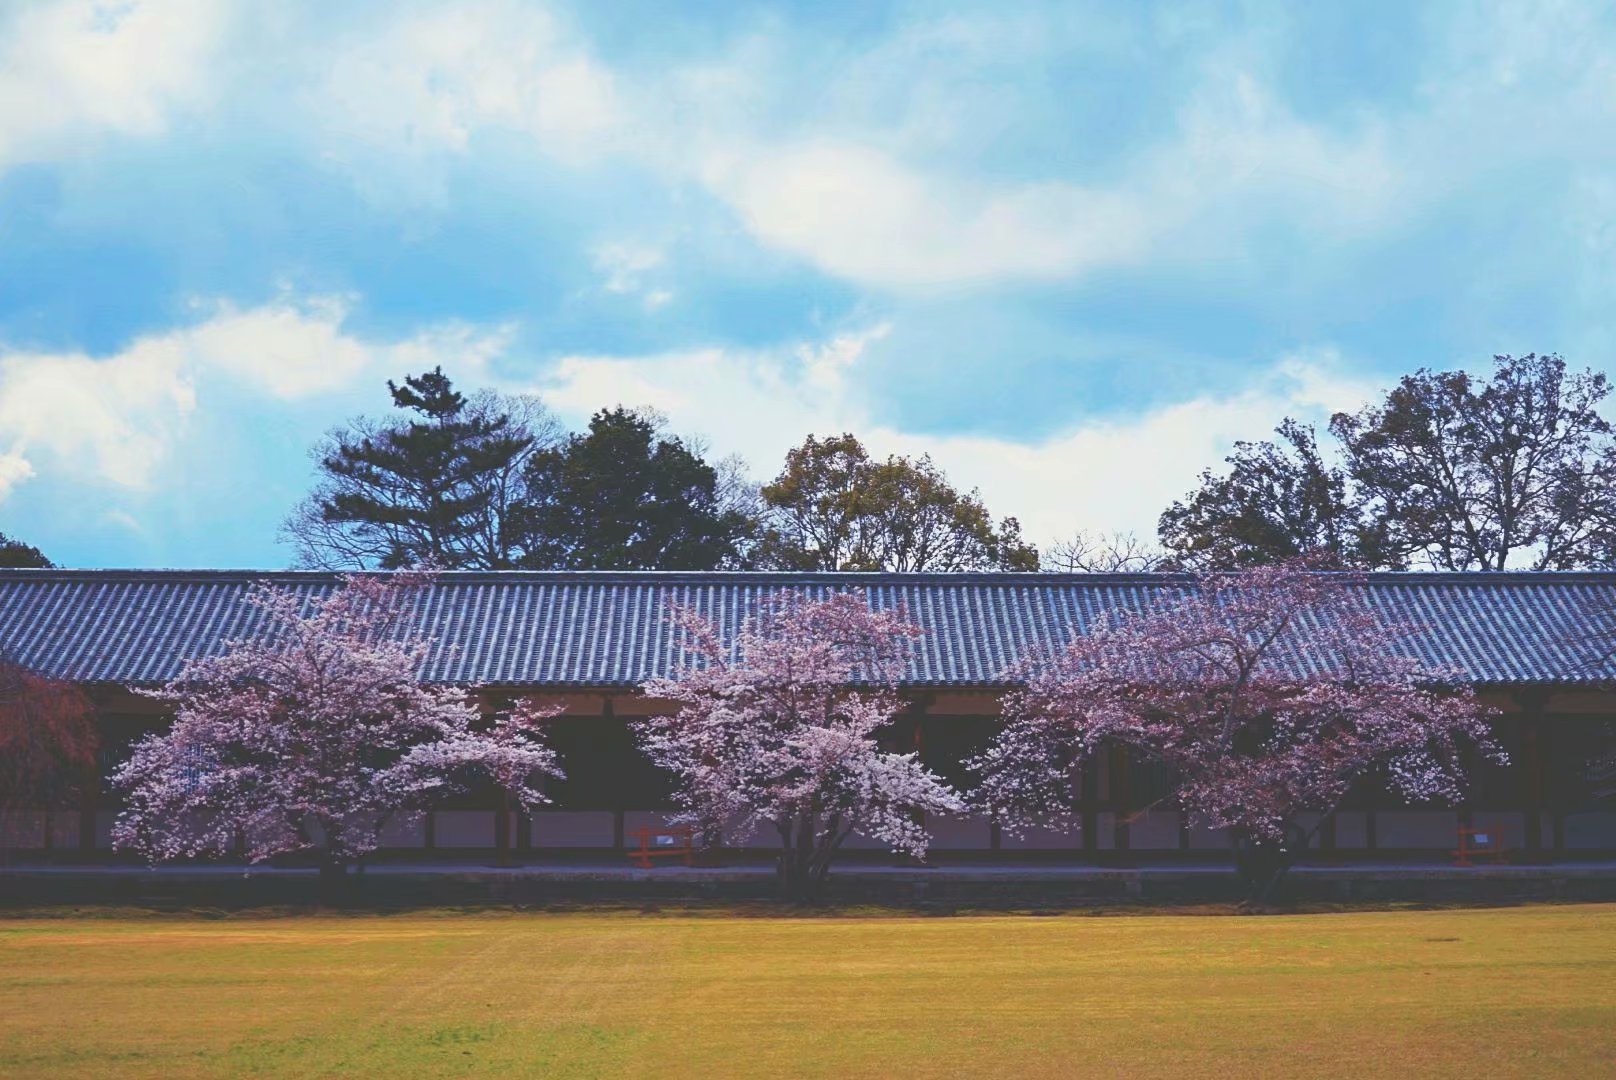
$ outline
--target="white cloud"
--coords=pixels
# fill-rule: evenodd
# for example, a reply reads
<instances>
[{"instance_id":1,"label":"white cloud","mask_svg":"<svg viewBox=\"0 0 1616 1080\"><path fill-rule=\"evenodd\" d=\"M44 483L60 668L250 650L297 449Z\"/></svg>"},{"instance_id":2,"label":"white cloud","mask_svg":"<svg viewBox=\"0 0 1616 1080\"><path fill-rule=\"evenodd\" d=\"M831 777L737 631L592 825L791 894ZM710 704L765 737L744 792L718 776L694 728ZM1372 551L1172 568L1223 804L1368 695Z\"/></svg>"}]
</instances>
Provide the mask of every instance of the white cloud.
<instances>
[{"instance_id":1,"label":"white cloud","mask_svg":"<svg viewBox=\"0 0 1616 1080\"><path fill-rule=\"evenodd\" d=\"M673 290L652 283L651 274L663 266L666 260L662 249L648 244L619 241L598 245L593 252L593 265L603 278L602 288L608 293L638 297L646 310L655 311L673 300Z\"/></svg>"},{"instance_id":2,"label":"white cloud","mask_svg":"<svg viewBox=\"0 0 1616 1080\"><path fill-rule=\"evenodd\" d=\"M209 67L225 26L227 6L218 0L67 0L55 3L22 1L0 25L0 166L62 151L82 136L103 133L144 136L164 132L173 111L200 103L208 86Z\"/></svg>"},{"instance_id":3,"label":"white cloud","mask_svg":"<svg viewBox=\"0 0 1616 1080\"><path fill-rule=\"evenodd\" d=\"M125 510L110 508L103 512L101 520L111 525L137 535L145 536L147 531L142 523L132 514Z\"/></svg>"},{"instance_id":4,"label":"white cloud","mask_svg":"<svg viewBox=\"0 0 1616 1080\"><path fill-rule=\"evenodd\" d=\"M1314 356L1284 358L1261 375L1249 389L1231 394L1207 394L1124 418L1085 422L1048 439L1030 444L973 436L893 437L896 443L910 447L907 452L930 452L960 485L980 487L994 512L1016 514L1028 535L1043 542L1071 535L1075 530L1128 531L1152 538L1160 512L1192 488L1199 471L1220 462L1236 440L1269 438L1275 425L1287 415L1306 421L1320 422L1336 410L1354 408L1369 400L1373 387L1340 375L1328 352Z\"/></svg>"},{"instance_id":5,"label":"white cloud","mask_svg":"<svg viewBox=\"0 0 1616 1080\"><path fill-rule=\"evenodd\" d=\"M330 143L328 153L342 161L369 150L416 156L436 151L467 151L480 131L506 131L530 136L545 152L567 161L587 160L610 144L622 120L611 73L566 35L553 17L534 5L490 0L406 11L380 30L346 43L329 68L329 77L314 89L309 104Z\"/></svg>"},{"instance_id":6,"label":"white cloud","mask_svg":"<svg viewBox=\"0 0 1616 1080\"><path fill-rule=\"evenodd\" d=\"M822 394L831 398L846 397L846 379L870 346L886 338L891 330L891 323L882 322L862 330L840 334L823 343L806 343L798 346L795 353L803 369L802 389L807 392Z\"/></svg>"},{"instance_id":7,"label":"white cloud","mask_svg":"<svg viewBox=\"0 0 1616 1080\"><path fill-rule=\"evenodd\" d=\"M20 452L0 453L0 502L4 500L16 486L29 479L34 475L34 468Z\"/></svg>"},{"instance_id":8,"label":"white cloud","mask_svg":"<svg viewBox=\"0 0 1616 1080\"><path fill-rule=\"evenodd\" d=\"M214 304L207 320L172 337L196 367L213 367L286 400L346 386L372 362L372 348L341 330L350 303L346 298L326 295L301 302L289 298L243 311L228 303Z\"/></svg>"},{"instance_id":9,"label":"white cloud","mask_svg":"<svg viewBox=\"0 0 1616 1080\"><path fill-rule=\"evenodd\" d=\"M561 410L579 417L606 402L652 406L665 413L676 430L701 432L719 454L741 453L759 475L772 475L788 449L807 435L854 431L875 453L930 454L960 487L978 487L993 513L1017 515L1029 537L1046 542L1081 529L1128 530L1152 537L1160 510L1189 490L1201 468L1219 462L1236 439L1263 438L1286 415L1317 422L1334 410L1355 407L1370 397L1373 386L1342 373L1341 360L1330 350L1281 358L1242 392L1199 396L1128 417L1087 420L1043 440L1023 441L994 436L921 434L880 423L860 391L858 361L889 329L883 324L784 354L746 353L709 349L646 357L567 357L536 389Z\"/></svg>"},{"instance_id":10,"label":"white cloud","mask_svg":"<svg viewBox=\"0 0 1616 1080\"><path fill-rule=\"evenodd\" d=\"M614 71L592 56L588 45L542 9L488 0L402 14L372 39L342 46L312 106L338 160L378 147L406 155L396 183L432 186L434 174L420 155L474 153L479 133L517 133L562 162L591 162L605 155L658 173L674 184L697 184L728 206L757 241L847 280L890 289L1065 278L1139 261L1239 257L1250 223L1275 219L1320 236L1348 234L1397 206L1405 175L1381 125L1365 120L1336 129L1306 123L1287 109L1239 58L1210 57L1203 78L1159 138L1109 162L1086 181L1071 166L1053 165L1044 177L1009 179L984 168L978 133L950 148L955 114L986 94L977 67L1004 64L1003 50L1050 50L1024 22L944 20L906 29L830 66L824 91L803 102L790 64L810 62L785 45L745 38L725 58L672 69ZM890 65L929 55L938 45L965 67L929 62L926 90L885 111L872 106L892 91ZM610 291L640 294L651 309L665 301L666 286L637 292L630 282L647 270L624 249L596 251ZM372 190L387 190L387 177L368 171L359 181Z\"/></svg>"},{"instance_id":11,"label":"white cloud","mask_svg":"<svg viewBox=\"0 0 1616 1080\"><path fill-rule=\"evenodd\" d=\"M537 2L478 0L393 6L305 37L305 17L245 7L268 65L241 58L220 79L213 69L233 6L225 0L25 1L0 32L0 165L92 131L160 133L176 112L213 97L251 96L248 116L296 129L372 194L445 195L440 157L482 153L493 139L517 137L562 163L641 166L674 184L702 187L727 206L757 241L848 280L886 289L1070 278L1121 265L1243 259L1259 241L1292 232L1316 249L1441 202L1451 189L1485 173L1498 152L1572 161L1607 157L1613 69L1607 33L1577 6L1452 20L1451 41L1427 58L1430 83L1407 104L1308 119L1288 106L1267 76L1283 34L1209 28L1198 58L1175 111L1149 138L1102 154L1052 138L1045 82L1008 77L1017 63L1081 65L1087 55L1127 55L1145 32L1122 17L1061 17L1035 12L943 14L897 21L887 35L821 52L825 44L770 23L677 64L610 67L571 22ZM673 296L667 282L612 286L634 296L653 311ZM1003 143L1020 173L983 165ZM1043 175L1027 175L1027 160L1045 160Z\"/></svg>"},{"instance_id":12,"label":"white cloud","mask_svg":"<svg viewBox=\"0 0 1616 1080\"><path fill-rule=\"evenodd\" d=\"M206 317L192 326L142 337L110 356L94 357L81 353L0 352L0 444L10 447L0 458L0 498L47 463L50 467L124 488L147 489L181 437L210 380L222 378L288 402L339 391L371 372L419 371L441 364L478 371L508 346L511 328L481 329L458 323L436 325L401 340L374 340L345 329L349 300L341 297L283 298L244 310L224 302L197 305Z\"/></svg>"},{"instance_id":13,"label":"white cloud","mask_svg":"<svg viewBox=\"0 0 1616 1080\"><path fill-rule=\"evenodd\" d=\"M762 242L805 258L833 274L872 284L901 286L983 281L1006 277L1053 277L1137 256L1149 234L1143 206L1128 196L1057 182L1006 187L978 186L928 176L871 147L824 141L792 146L731 148L711 159L701 171L710 187L733 206L752 233Z\"/></svg>"},{"instance_id":14,"label":"white cloud","mask_svg":"<svg viewBox=\"0 0 1616 1080\"><path fill-rule=\"evenodd\" d=\"M729 203L758 240L801 257L828 272L869 285L896 288L1068 277L1119 265L1241 255L1248 228L1259 219L1306 228L1312 243L1353 232L1394 209L1404 180L1379 125L1366 123L1339 133L1297 120L1251 73L1217 71L1205 80L1164 138L1116 164L1106 182L1082 184L1056 174L1042 181L972 180L980 161L920 167L909 163L876 132L857 142L845 138L800 142L716 140L699 172L711 190Z\"/></svg>"},{"instance_id":15,"label":"white cloud","mask_svg":"<svg viewBox=\"0 0 1616 1080\"><path fill-rule=\"evenodd\" d=\"M12 444L11 453L25 455L31 466L38 454L70 465L72 471L93 475L115 485L144 488L178 428L195 407L196 399L184 339L176 334L140 339L116 355L99 360L80 353L64 354L11 353L0 357L0 435Z\"/></svg>"},{"instance_id":16,"label":"white cloud","mask_svg":"<svg viewBox=\"0 0 1616 1080\"><path fill-rule=\"evenodd\" d=\"M610 292L623 293L637 291L640 287L642 277L646 272L662 265L664 257L660 250L650 246L619 242L599 245L594 254L594 265L606 278L604 288Z\"/></svg>"},{"instance_id":17,"label":"white cloud","mask_svg":"<svg viewBox=\"0 0 1616 1080\"><path fill-rule=\"evenodd\" d=\"M209 318L179 335L195 368L224 372L282 399L291 400L330 392L352 384L367 371L381 367L389 371L426 369L451 359L458 370L479 372L507 347L515 329L509 325L487 328L456 322L433 325L402 341L380 343L355 336L344 328L353 298L333 295L297 298L288 294L270 303L244 311L227 302L197 305Z\"/></svg>"}]
</instances>

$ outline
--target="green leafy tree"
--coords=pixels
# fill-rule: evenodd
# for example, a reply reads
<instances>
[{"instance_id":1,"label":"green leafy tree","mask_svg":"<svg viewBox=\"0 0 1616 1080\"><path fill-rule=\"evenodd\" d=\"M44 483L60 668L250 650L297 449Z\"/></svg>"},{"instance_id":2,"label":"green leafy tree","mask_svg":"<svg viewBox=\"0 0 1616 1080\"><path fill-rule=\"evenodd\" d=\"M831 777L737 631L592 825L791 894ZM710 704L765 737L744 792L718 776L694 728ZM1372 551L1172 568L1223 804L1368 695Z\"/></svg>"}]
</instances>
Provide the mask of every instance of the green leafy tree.
<instances>
[{"instance_id":1,"label":"green leafy tree","mask_svg":"<svg viewBox=\"0 0 1616 1080\"><path fill-rule=\"evenodd\" d=\"M722 475L683 440L662 434L656 417L620 408L596 412L586 433L575 434L563 443L534 452L525 468L526 502L520 513L523 567L542 569L621 569L709 570L737 564L754 522L733 506L726 487L735 483L733 475Z\"/></svg>"},{"instance_id":2,"label":"green leafy tree","mask_svg":"<svg viewBox=\"0 0 1616 1080\"><path fill-rule=\"evenodd\" d=\"M52 568L55 564L38 548L0 533L0 568Z\"/></svg>"},{"instance_id":3,"label":"green leafy tree","mask_svg":"<svg viewBox=\"0 0 1616 1080\"><path fill-rule=\"evenodd\" d=\"M881 570L902 571L1037 570L1038 551L1022 541L1018 521L1008 517L995 524L976 491L960 493L928 457L873 459L853 434L819 438L811 437L788 453L783 472L760 490L767 517L755 554L759 565L800 570Z\"/></svg>"},{"instance_id":4,"label":"green leafy tree","mask_svg":"<svg viewBox=\"0 0 1616 1080\"><path fill-rule=\"evenodd\" d=\"M1238 442L1226 462L1230 469L1221 475L1204 469L1198 487L1161 514L1157 533L1172 566L1196 571L1241 569L1305 556L1325 565L1361 568L1396 565L1385 560L1378 531L1367 524L1345 472L1323 459L1312 427L1288 418L1277 428L1278 441Z\"/></svg>"},{"instance_id":5,"label":"green leafy tree","mask_svg":"<svg viewBox=\"0 0 1616 1080\"><path fill-rule=\"evenodd\" d=\"M523 560L514 520L527 498L523 478L529 457L556 438L557 426L535 398L482 392L468 397L458 392L440 368L387 385L399 415L381 422L362 417L331 433L315 454L320 481L283 527L304 565L334 569L397 568L424 564L446 569L500 569L518 566Z\"/></svg>"},{"instance_id":6,"label":"green leafy tree","mask_svg":"<svg viewBox=\"0 0 1616 1080\"><path fill-rule=\"evenodd\" d=\"M1497 356L1491 377L1483 381L1461 371L1437 372L1423 369L1406 377L1379 402L1355 414L1337 413L1330 426L1343 445L1347 468L1367 518L1384 523L1384 543L1390 558L1411 560L1444 570L1569 569L1609 561L1616 528L1616 440L1597 407L1611 392L1606 376L1590 371L1570 374L1560 356L1529 354L1523 357Z\"/></svg>"}]
</instances>

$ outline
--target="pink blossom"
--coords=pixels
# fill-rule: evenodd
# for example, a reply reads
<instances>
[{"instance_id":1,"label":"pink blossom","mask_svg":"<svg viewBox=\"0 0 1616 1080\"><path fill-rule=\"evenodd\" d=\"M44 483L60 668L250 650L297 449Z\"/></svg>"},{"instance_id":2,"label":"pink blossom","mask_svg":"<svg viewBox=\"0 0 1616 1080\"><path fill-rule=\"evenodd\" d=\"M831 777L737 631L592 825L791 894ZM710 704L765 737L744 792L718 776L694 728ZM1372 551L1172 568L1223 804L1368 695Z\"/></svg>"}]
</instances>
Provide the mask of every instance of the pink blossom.
<instances>
[{"instance_id":1,"label":"pink blossom","mask_svg":"<svg viewBox=\"0 0 1616 1080\"><path fill-rule=\"evenodd\" d=\"M882 751L878 741L903 706L894 689L917 631L898 611L872 611L863 593L849 592L814 601L789 592L772 598L744 622L732 643L725 643L716 625L691 610L673 609L687 665L677 676L647 681L645 694L675 703L677 710L636 724L641 747L655 763L675 773L686 820L710 830L725 825L743 836L762 826L779 836L781 881L789 893L803 898L817 891L839 846L855 831L888 845L894 852L923 858L929 837L921 815L963 810L959 796L919 763L916 755Z\"/></svg>"},{"instance_id":2,"label":"pink blossom","mask_svg":"<svg viewBox=\"0 0 1616 1080\"><path fill-rule=\"evenodd\" d=\"M1280 844L1306 811L1328 817L1355 785L1374 779L1411 801L1458 801L1466 788L1468 759L1505 760L1490 735L1491 710L1444 672L1429 670L1402 647L1410 628L1379 615L1339 577L1292 565L1201 577L1198 583L1169 593L1143 613L1116 615L1054 654L1031 658L1020 673L1026 683L1004 699L1005 725L997 741L973 765L983 778L978 799L1014 831L1032 822L1071 825L1079 766L1105 744L1125 746L1135 756L1165 764L1178 778L1171 800L1203 825L1231 828L1237 837L1260 844Z\"/></svg>"},{"instance_id":3,"label":"pink blossom","mask_svg":"<svg viewBox=\"0 0 1616 1080\"><path fill-rule=\"evenodd\" d=\"M252 862L290 851L318 849L326 866L339 868L378 846L380 831L395 813L423 808L477 776L490 778L530 806L546 801L534 780L561 774L556 756L545 743L541 723L561 709L525 701L487 722L478 709L474 688L428 687L417 679L429 643L409 636L400 617L427 575L352 576L327 597L310 600L293 591L262 584L247 599L264 614L265 630L250 639L233 641L221 656L190 661L176 679L160 690L142 692L175 708L172 727L142 739L112 779L127 795L127 808L114 824L114 844L160 860L242 850Z\"/></svg>"}]
</instances>

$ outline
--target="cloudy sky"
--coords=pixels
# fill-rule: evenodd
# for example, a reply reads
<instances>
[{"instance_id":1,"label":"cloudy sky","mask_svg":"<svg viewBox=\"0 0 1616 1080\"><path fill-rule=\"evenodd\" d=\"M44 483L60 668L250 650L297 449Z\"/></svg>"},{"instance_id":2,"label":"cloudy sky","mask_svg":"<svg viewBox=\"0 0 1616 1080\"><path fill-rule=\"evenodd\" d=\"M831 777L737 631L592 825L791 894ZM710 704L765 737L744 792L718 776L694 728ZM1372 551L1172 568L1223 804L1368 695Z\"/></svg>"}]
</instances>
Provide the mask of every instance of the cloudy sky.
<instances>
[{"instance_id":1,"label":"cloudy sky","mask_svg":"<svg viewBox=\"0 0 1616 1080\"><path fill-rule=\"evenodd\" d=\"M1419 365L1482 366L1493 352L1559 351L1575 364L1610 370L1616 308L1616 23L1605 4L1216 3L742 4L467 2L327 4L316 0L5 0L0 5L0 526L69 566L286 566L276 529L311 481L308 446L343 417L385 409L385 380L440 364L467 384L536 391L573 424L606 404L651 405L721 453L740 452L763 477L804 434L854 430L880 451L925 452L1041 542L1081 528L1152 530L1156 514L1239 437L1261 437L1286 414L1319 419Z\"/></svg>"}]
</instances>

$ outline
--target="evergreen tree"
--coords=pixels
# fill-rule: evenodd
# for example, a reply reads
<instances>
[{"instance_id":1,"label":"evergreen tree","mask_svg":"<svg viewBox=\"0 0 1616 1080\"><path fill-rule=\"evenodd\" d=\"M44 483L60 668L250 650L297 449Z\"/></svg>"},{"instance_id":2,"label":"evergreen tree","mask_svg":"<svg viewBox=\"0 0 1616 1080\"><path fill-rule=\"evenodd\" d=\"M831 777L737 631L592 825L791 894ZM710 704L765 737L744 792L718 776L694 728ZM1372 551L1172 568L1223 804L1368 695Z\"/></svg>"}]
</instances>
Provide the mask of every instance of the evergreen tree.
<instances>
[{"instance_id":1,"label":"evergreen tree","mask_svg":"<svg viewBox=\"0 0 1616 1080\"><path fill-rule=\"evenodd\" d=\"M419 376L406 376L402 385L388 382L393 405L408 415L381 423L361 418L333 432L316 452L320 483L284 526L305 565L332 568L397 568L424 564L446 569L499 569L517 566L521 555L512 519L525 499L523 469L535 450L553 438L555 425L535 399L486 393L465 397L439 368Z\"/></svg>"},{"instance_id":2,"label":"evergreen tree","mask_svg":"<svg viewBox=\"0 0 1616 1080\"><path fill-rule=\"evenodd\" d=\"M718 472L681 439L663 435L654 419L621 407L596 413L586 433L574 434L565 443L535 452L525 468L527 502L521 513L522 566L543 569L621 569L707 570L736 564L752 526L747 516L725 505Z\"/></svg>"},{"instance_id":3,"label":"evergreen tree","mask_svg":"<svg viewBox=\"0 0 1616 1080\"><path fill-rule=\"evenodd\" d=\"M55 564L43 554L40 549L0 533L0 568L52 568Z\"/></svg>"}]
</instances>

